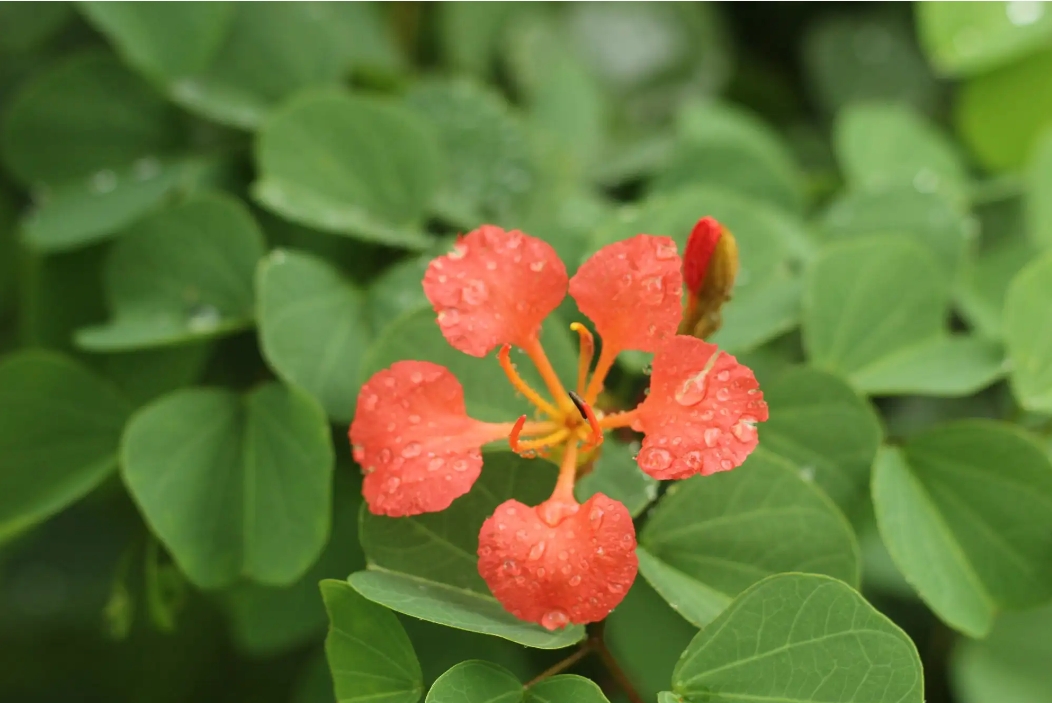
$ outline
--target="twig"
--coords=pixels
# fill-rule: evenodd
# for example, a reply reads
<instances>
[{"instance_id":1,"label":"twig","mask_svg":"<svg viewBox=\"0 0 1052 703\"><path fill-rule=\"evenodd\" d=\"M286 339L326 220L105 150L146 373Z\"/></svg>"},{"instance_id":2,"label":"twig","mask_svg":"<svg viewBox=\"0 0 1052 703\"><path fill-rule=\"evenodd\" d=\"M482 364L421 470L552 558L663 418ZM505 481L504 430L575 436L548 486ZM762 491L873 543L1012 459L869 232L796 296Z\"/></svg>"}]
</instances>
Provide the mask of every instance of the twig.
<instances>
[{"instance_id":1,"label":"twig","mask_svg":"<svg viewBox=\"0 0 1052 703\"><path fill-rule=\"evenodd\" d=\"M603 638L605 626L605 621L601 621L592 626L589 640L615 682L622 690L631 703L645 703L644 699L635 689L628 677L607 647Z\"/></svg>"},{"instance_id":2,"label":"twig","mask_svg":"<svg viewBox=\"0 0 1052 703\"><path fill-rule=\"evenodd\" d=\"M568 669L595 650L594 641L590 638L583 642L575 652L552 666L527 683L526 686L528 688L550 677L560 673Z\"/></svg>"}]
</instances>

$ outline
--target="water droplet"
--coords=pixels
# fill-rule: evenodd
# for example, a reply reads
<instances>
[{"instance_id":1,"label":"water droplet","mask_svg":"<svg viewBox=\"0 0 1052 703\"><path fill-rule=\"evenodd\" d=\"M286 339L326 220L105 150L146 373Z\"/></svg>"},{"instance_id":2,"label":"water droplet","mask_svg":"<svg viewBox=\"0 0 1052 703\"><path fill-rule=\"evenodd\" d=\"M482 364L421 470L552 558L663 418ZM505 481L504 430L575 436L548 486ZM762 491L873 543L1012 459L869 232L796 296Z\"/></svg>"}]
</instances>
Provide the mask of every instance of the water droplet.
<instances>
[{"instance_id":1,"label":"water droplet","mask_svg":"<svg viewBox=\"0 0 1052 703\"><path fill-rule=\"evenodd\" d=\"M642 282L642 289L640 298L643 303L649 305L660 305L665 297L664 281L661 276L646 278Z\"/></svg>"},{"instance_id":2,"label":"water droplet","mask_svg":"<svg viewBox=\"0 0 1052 703\"><path fill-rule=\"evenodd\" d=\"M392 454L389 448L383 448L379 453L378 457L380 462L385 464L391 461Z\"/></svg>"},{"instance_id":3,"label":"water droplet","mask_svg":"<svg viewBox=\"0 0 1052 703\"><path fill-rule=\"evenodd\" d=\"M546 543L542 540L534 544L529 551L528 556L529 560L537 560L544 554Z\"/></svg>"},{"instance_id":4,"label":"water droplet","mask_svg":"<svg viewBox=\"0 0 1052 703\"><path fill-rule=\"evenodd\" d=\"M732 432L737 439L744 442L750 442L756 438L757 433L754 420L743 418L732 427Z\"/></svg>"},{"instance_id":5,"label":"water droplet","mask_svg":"<svg viewBox=\"0 0 1052 703\"><path fill-rule=\"evenodd\" d=\"M443 467L445 463L444 459L440 457L436 457L431 459L428 463L428 471L432 472L437 471Z\"/></svg>"},{"instance_id":6,"label":"water droplet","mask_svg":"<svg viewBox=\"0 0 1052 703\"><path fill-rule=\"evenodd\" d=\"M569 623L569 617L564 611L556 609L548 612L544 614L541 620L542 626L551 631L564 627Z\"/></svg>"},{"instance_id":7,"label":"water droplet","mask_svg":"<svg viewBox=\"0 0 1052 703\"><path fill-rule=\"evenodd\" d=\"M634 542L634 537L630 534L626 533L622 536L621 541L622 545L626 547L631 547Z\"/></svg>"},{"instance_id":8,"label":"water droplet","mask_svg":"<svg viewBox=\"0 0 1052 703\"><path fill-rule=\"evenodd\" d=\"M412 414L407 417L408 422L411 424L419 424L421 421L421 416L414 414Z\"/></svg>"},{"instance_id":9,"label":"water droplet","mask_svg":"<svg viewBox=\"0 0 1052 703\"><path fill-rule=\"evenodd\" d=\"M422 448L420 444L415 442L413 442L406 445L400 454L405 458L413 458L418 456L421 454Z\"/></svg>"},{"instance_id":10,"label":"water droplet","mask_svg":"<svg viewBox=\"0 0 1052 703\"><path fill-rule=\"evenodd\" d=\"M1005 9L1007 17L1012 24L1018 26L1025 26L1033 24L1042 18L1044 13L1043 3L1036 1L1027 1L1018 0L1008 2Z\"/></svg>"},{"instance_id":11,"label":"water droplet","mask_svg":"<svg viewBox=\"0 0 1052 703\"><path fill-rule=\"evenodd\" d=\"M485 264L486 269L492 271L496 270L498 266L496 261L492 260L487 260Z\"/></svg>"},{"instance_id":12,"label":"water droplet","mask_svg":"<svg viewBox=\"0 0 1052 703\"><path fill-rule=\"evenodd\" d=\"M208 304L196 306L190 313L187 320L187 326L190 331L196 333L205 333L213 331L218 328L221 322L221 316L219 310L213 306Z\"/></svg>"},{"instance_id":13,"label":"water droplet","mask_svg":"<svg viewBox=\"0 0 1052 703\"><path fill-rule=\"evenodd\" d=\"M378 405L379 398L377 394L370 394L364 398L363 405L364 409L371 412L375 410Z\"/></svg>"},{"instance_id":14,"label":"water droplet","mask_svg":"<svg viewBox=\"0 0 1052 703\"><path fill-rule=\"evenodd\" d=\"M668 260L677 256L677 249L675 243L658 243L655 249L655 255L658 260Z\"/></svg>"},{"instance_id":15,"label":"water droplet","mask_svg":"<svg viewBox=\"0 0 1052 703\"><path fill-rule=\"evenodd\" d=\"M363 445L352 445L352 456L355 461L359 463L364 459L365 451Z\"/></svg>"},{"instance_id":16,"label":"water droplet","mask_svg":"<svg viewBox=\"0 0 1052 703\"><path fill-rule=\"evenodd\" d=\"M706 446L710 447L714 447L718 444L721 434L721 430L714 427L705 430L703 437Z\"/></svg>"},{"instance_id":17,"label":"water droplet","mask_svg":"<svg viewBox=\"0 0 1052 703\"><path fill-rule=\"evenodd\" d=\"M538 578L543 578L546 574L546 570L542 567L537 569L536 574Z\"/></svg>"},{"instance_id":18,"label":"water droplet","mask_svg":"<svg viewBox=\"0 0 1052 703\"><path fill-rule=\"evenodd\" d=\"M694 376L688 378L674 394L675 400L681 405L687 407L695 405L703 399L705 394L707 370L703 370Z\"/></svg>"},{"instance_id":19,"label":"water droplet","mask_svg":"<svg viewBox=\"0 0 1052 703\"><path fill-rule=\"evenodd\" d=\"M716 377L718 381L722 382L726 382L730 379L730 374L728 370L723 370L718 373Z\"/></svg>"},{"instance_id":20,"label":"water droplet","mask_svg":"<svg viewBox=\"0 0 1052 703\"><path fill-rule=\"evenodd\" d=\"M799 474L802 479L807 482L813 482L815 477L815 467L811 466L804 466L799 469Z\"/></svg>"},{"instance_id":21,"label":"water droplet","mask_svg":"<svg viewBox=\"0 0 1052 703\"><path fill-rule=\"evenodd\" d=\"M504 523L498 523L497 526L498 531L502 532L506 530L508 526Z\"/></svg>"},{"instance_id":22,"label":"water droplet","mask_svg":"<svg viewBox=\"0 0 1052 703\"><path fill-rule=\"evenodd\" d=\"M534 272L541 272L545 267L545 260L538 260L531 263L528 267Z\"/></svg>"},{"instance_id":23,"label":"water droplet","mask_svg":"<svg viewBox=\"0 0 1052 703\"><path fill-rule=\"evenodd\" d=\"M488 546L482 546L479 551L480 556L487 557L492 554L492 548Z\"/></svg>"},{"instance_id":24,"label":"water droplet","mask_svg":"<svg viewBox=\"0 0 1052 703\"><path fill-rule=\"evenodd\" d=\"M692 471L701 471L704 461L704 456L702 452L697 450L686 453L682 458L683 463L687 465Z\"/></svg>"},{"instance_id":25,"label":"water droplet","mask_svg":"<svg viewBox=\"0 0 1052 703\"><path fill-rule=\"evenodd\" d=\"M509 559L503 563L503 570L508 574L512 576L516 576L520 574L521 570L517 562L513 560Z\"/></svg>"},{"instance_id":26,"label":"water droplet","mask_svg":"<svg viewBox=\"0 0 1052 703\"><path fill-rule=\"evenodd\" d=\"M449 259L457 260L461 259L465 256L467 252L467 248L462 244L458 244L454 246L453 250L447 255Z\"/></svg>"},{"instance_id":27,"label":"water droplet","mask_svg":"<svg viewBox=\"0 0 1052 703\"><path fill-rule=\"evenodd\" d=\"M156 158L151 156L138 159L133 165L133 177L138 181L146 181L156 177L161 171L161 162Z\"/></svg>"},{"instance_id":28,"label":"water droplet","mask_svg":"<svg viewBox=\"0 0 1052 703\"><path fill-rule=\"evenodd\" d=\"M730 390L726 388L719 388L716 393L716 400L723 402L729 400L730 396Z\"/></svg>"},{"instance_id":29,"label":"water droplet","mask_svg":"<svg viewBox=\"0 0 1052 703\"><path fill-rule=\"evenodd\" d=\"M580 575L575 575L569 579L569 585L575 587L581 584L582 579Z\"/></svg>"},{"instance_id":30,"label":"water droplet","mask_svg":"<svg viewBox=\"0 0 1052 703\"><path fill-rule=\"evenodd\" d=\"M528 537L528 533L525 529L521 529L516 532L516 538L521 541L525 541Z\"/></svg>"},{"instance_id":31,"label":"water droplet","mask_svg":"<svg viewBox=\"0 0 1052 703\"><path fill-rule=\"evenodd\" d=\"M604 511L598 507L593 507L589 514L589 521L593 530L598 530L601 526L604 515Z\"/></svg>"},{"instance_id":32,"label":"water droplet","mask_svg":"<svg viewBox=\"0 0 1052 703\"><path fill-rule=\"evenodd\" d=\"M395 493L400 485L401 481L398 477L392 477L387 480L386 486L388 493Z\"/></svg>"},{"instance_id":33,"label":"water droplet","mask_svg":"<svg viewBox=\"0 0 1052 703\"><path fill-rule=\"evenodd\" d=\"M596 554L600 556L604 555L604 550L601 546L596 549Z\"/></svg>"},{"instance_id":34,"label":"water droplet","mask_svg":"<svg viewBox=\"0 0 1052 703\"><path fill-rule=\"evenodd\" d=\"M453 462L453 469L458 472L462 472L466 471L469 467L468 462L463 459L459 459Z\"/></svg>"},{"instance_id":35,"label":"water droplet","mask_svg":"<svg viewBox=\"0 0 1052 703\"><path fill-rule=\"evenodd\" d=\"M111 192L116 188L118 180L117 175L111 170L105 169L97 172L91 175L89 181L89 189L96 194L103 194Z\"/></svg>"},{"instance_id":36,"label":"water droplet","mask_svg":"<svg viewBox=\"0 0 1052 703\"><path fill-rule=\"evenodd\" d=\"M423 382L423 374L420 372L415 372L410 375L410 379L413 384L419 384Z\"/></svg>"},{"instance_id":37,"label":"water droplet","mask_svg":"<svg viewBox=\"0 0 1052 703\"><path fill-rule=\"evenodd\" d=\"M462 300L469 305L478 305L486 301L488 297L488 289L484 282L480 280L474 280L467 282L461 292Z\"/></svg>"},{"instance_id":38,"label":"water droplet","mask_svg":"<svg viewBox=\"0 0 1052 703\"><path fill-rule=\"evenodd\" d=\"M567 551L563 550L564 551L560 551L558 555L558 559L562 561L566 561L569 557L569 555Z\"/></svg>"},{"instance_id":39,"label":"water droplet","mask_svg":"<svg viewBox=\"0 0 1052 703\"><path fill-rule=\"evenodd\" d=\"M666 469L671 463L672 459L671 455L667 450L655 448L649 448L640 453L637 461L642 469L652 471L660 471Z\"/></svg>"},{"instance_id":40,"label":"water droplet","mask_svg":"<svg viewBox=\"0 0 1052 703\"><path fill-rule=\"evenodd\" d=\"M624 592L624 587L621 583L616 583L610 582L607 586L608 591L615 594L619 594Z\"/></svg>"},{"instance_id":41,"label":"water droplet","mask_svg":"<svg viewBox=\"0 0 1052 703\"><path fill-rule=\"evenodd\" d=\"M722 470L730 470L734 468L734 465L732 461L728 459L723 459L720 463Z\"/></svg>"}]
</instances>

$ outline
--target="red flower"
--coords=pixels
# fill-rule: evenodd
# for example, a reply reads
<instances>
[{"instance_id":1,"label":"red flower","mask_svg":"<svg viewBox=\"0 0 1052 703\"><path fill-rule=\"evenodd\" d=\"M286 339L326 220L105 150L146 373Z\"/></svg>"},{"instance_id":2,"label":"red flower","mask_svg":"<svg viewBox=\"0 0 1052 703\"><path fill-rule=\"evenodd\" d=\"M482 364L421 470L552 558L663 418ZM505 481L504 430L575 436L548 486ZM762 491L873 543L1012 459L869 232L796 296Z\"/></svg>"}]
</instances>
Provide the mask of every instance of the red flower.
<instances>
[{"instance_id":1,"label":"red flower","mask_svg":"<svg viewBox=\"0 0 1052 703\"><path fill-rule=\"evenodd\" d=\"M426 362L404 361L374 375L363 387L350 433L355 458L366 473L363 491L370 511L397 517L441 510L470 489L482 466L481 445L506 438L519 453L562 451L559 478L550 499L533 508L508 500L484 523L479 540L479 571L501 603L519 617L553 628L603 619L620 601L636 576L635 531L625 506L599 493L581 507L572 495L580 457L603 441L603 431L630 426L646 434L638 460L642 470L661 480L711 473L739 466L758 443L755 425L768 415L752 371L698 338L675 335L683 314L683 270L674 241L666 237L642 235L601 248L569 280L565 268L549 244L519 232L484 226L461 238L452 252L431 262L423 284L445 338L457 349L480 358L499 346L498 359L513 386L537 407L538 419L495 424L475 420L466 415L462 387L447 369ZM550 364L538 337L542 320L559 305L568 289L581 311L591 319L604 344L592 373L593 335L579 322L570 326L581 336L581 354L574 392L568 392ZM655 352L651 394L634 410L606 415L592 410L618 353L627 350ZM524 350L544 381L551 399L524 383L508 357L512 344Z\"/></svg>"}]
</instances>

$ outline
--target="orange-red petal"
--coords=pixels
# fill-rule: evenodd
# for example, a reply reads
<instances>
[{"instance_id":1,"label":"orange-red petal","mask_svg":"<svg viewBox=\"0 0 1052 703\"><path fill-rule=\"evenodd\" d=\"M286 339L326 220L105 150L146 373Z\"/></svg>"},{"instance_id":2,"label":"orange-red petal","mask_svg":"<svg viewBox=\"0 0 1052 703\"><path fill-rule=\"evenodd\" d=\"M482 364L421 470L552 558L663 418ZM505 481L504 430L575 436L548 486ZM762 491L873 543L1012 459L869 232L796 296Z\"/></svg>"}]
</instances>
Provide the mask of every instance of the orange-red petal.
<instances>
[{"instance_id":1,"label":"orange-red petal","mask_svg":"<svg viewBox=\"0 0 1052 703\"><path fill-rule=\"evenodd\" d=\"M684 266L684 281L688 290L697 293L701 288L709 268L709 264L721 237L722 227L714 217L703 217L696 223L689 236L685 249L683 258Z\"/></svg>"},{"instance_id":2,"label":"orange-red petal","mask_svg":"<svg viewBox=\"0 0 1052 703\"><path fill-rule=\"evenodd\" d=\"M567 271L552 247L545 242L517 231L506 231L493 225L485 225L460 238L452 253L433 259L425 273L423 288L437 315L438 323L446 339L454 348L480 358L497 346L505 344L521 345L536 332L543 319L559 305L565 295L567 284Z\"/></svg>"},{"instance_id":3,"label":"orange-red petal","mask_svg":"<svg viewBox=\"0 0 1052 703\"><path fill-rule=\"evenodd\" d=\"M479 475L482 467L481 445L504 434L499 427L470 418L466 413L462 386L452 373L442 366L422 361L400 361L372 376L362 387L358 400L356 414L349 433L355 459L364 471L363 494L371 512L391 516L404 516L443 510L456 498L468 492Z\"/></svg>"},{"instance_id":4,"label":"orange-red petal","mask_svg":"<svg viewBox=\"0 0 1052 703\"><path fill-rule=\"evenodd\" d=\"M663 341L675 334L682 315L682 263L673 240L667 237L641 234L604 247L583 263L569 283L569 291L581 311L593 321L603 343L620 350L656 351Z\"/></svg>"},{"instance_id":5,"label":"orange-red petal","mask_svg":"<svg viewBox=\"0 0 1052 703\"><path fill-rule=\"evenodd\" d=\"M755 424L767 420L768 409L752 371L714 345L689 336L676 336L658 351L654 358L650 392L638 410L638 420L632 427L646 434L636 460L643 471L658 479L681 479L697 474L707 475L739 466L756 447L758 440Z\"/></svg>"},{"instance_id":6,"label":"orange-red petal","mask_svg":"<svg viewBox=\"0 0 1052 703\"><path fill-rule=\"evenodd\" d=\"M515 616L553 630L571 623L582 624L602 620L622 600L634 581L638 568L635 531L630 514L623 504L598 493L552 527L542 516L545 506L530 507L514 500L505 501L483 524L479 538L479 572L499 602Z\"/></svg>"}]
</instances>

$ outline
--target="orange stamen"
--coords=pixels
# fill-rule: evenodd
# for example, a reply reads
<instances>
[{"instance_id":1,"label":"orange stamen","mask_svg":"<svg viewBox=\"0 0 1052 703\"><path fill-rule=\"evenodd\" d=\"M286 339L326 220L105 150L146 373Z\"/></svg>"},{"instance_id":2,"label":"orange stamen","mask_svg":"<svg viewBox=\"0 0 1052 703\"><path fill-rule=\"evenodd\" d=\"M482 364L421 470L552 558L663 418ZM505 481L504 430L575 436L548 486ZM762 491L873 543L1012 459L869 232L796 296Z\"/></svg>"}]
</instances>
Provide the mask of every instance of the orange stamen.
<instances>
[{"instance_id":1,"label":"orange stamen","mask_svg":"<svg viewBox=\"0 0 1052 703\"><path fill-rule=\"evenodd\" d=\"M505 344L500 349L497 356L500 365L514 388L519 392L530 402L552 418L557 418L561 415L558 409L546 400L536 391L525 382L517 372L514 365L510 360L510 345Z\"/></svg>"},{"instance_id":2,"label":"orange stamen","mask_svg":"<svg viewBox=\"0 0 1052 703\"><path fill-rule=\"evenodd\" d=\"M569 396L581 414L583 418L587 420L591 430L591 435L587 442L586 447L589 448L597 446L603 442L603 432L591 406L583 401L578 394L570 391Z\"/></svg>"},{"instance_id":3,"label":"orange stamen","mask_svg":"<svg viewBox=\"0 0 1052 703\"><path fill-rule=\"evenodd\" d=\"M551 497L552 501L577 505L573 493L573 489L577 471L577 441L570 441L566 446L559 472L557 482Z\"/></svg>"},{"instance_id":4,"label":"orange stamen","mask_svg":"<svg viewBox=\"0 0 1052 703\"><path fill-rule=\"evenodd\" d=\"M568 394L547 357L535 332L524 344L523 348L537 369L539 374L558 405L563 414L574 412L574 406L569 400ZM555 417L556 413L550 413Z\"/></svg>"},{"instance_id":5,"label":"orange stamen","mask_svg":"<svg viewBox=\"0 0 1052 703\"><path fill-rule=\"evenodd\" d=\"M612 367L620 350L608 344L604 343L595 370L587 387L584 397L584 401L590 405L594 405L599 395L603 389L603 385L607 375Z\"/></svg>"},{"instance_id":6,"label":"orange stamen","mask_svg":"<svg viewBox=\"0 0 1052 703\"><path fill-rule=\"evenodd\" d=\"M509 444L513 452L519 453L519 437L526 421L527 417L525 414L520 416L513 426L508 438Z\"/></svg>"},{"instance_id":7,"label":"orange stamen","mask_svg":"<svg viewBox=\"0 0 1052 703\"><path fill-rule=\"evenodd\" d=\"M629 426L634 422L638 414L638 408L628 411L607 415L600 419L598 423L602 429L612 429Z\"/></svg>"},{"instance_id":8,"label":"orange stamen","mask_svg":"<svg viewBox=\"0 0 1052 703\"><path fill-rule=\"evenodd\" d=\"M588 372L590 368L594 355L594 338L591 332L582 324L578 322L573 322L570 326L571 330L575 331L579 335L580 341L580 347L578 365L578 372L576 390L577 394L583 394L585 390Z\"/></svg>"},{"instance_id":9,"label":"orange stamen","mask_svg":"<svg viewBox=\"0 0 1052 703\"><path fill-rule=\"evenodd\" d=\"M544 449L558 444L567 438L570 434L570 430L566 428L562 428L546 436L525 441L517 442L517 447L512 450L518 452L523 451Z\"/></svg>"}]
</instances>

